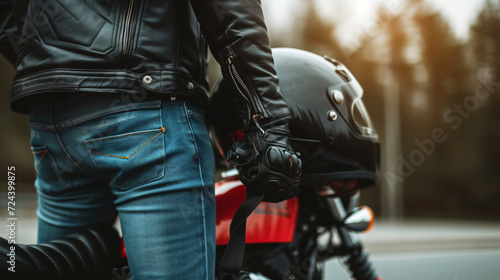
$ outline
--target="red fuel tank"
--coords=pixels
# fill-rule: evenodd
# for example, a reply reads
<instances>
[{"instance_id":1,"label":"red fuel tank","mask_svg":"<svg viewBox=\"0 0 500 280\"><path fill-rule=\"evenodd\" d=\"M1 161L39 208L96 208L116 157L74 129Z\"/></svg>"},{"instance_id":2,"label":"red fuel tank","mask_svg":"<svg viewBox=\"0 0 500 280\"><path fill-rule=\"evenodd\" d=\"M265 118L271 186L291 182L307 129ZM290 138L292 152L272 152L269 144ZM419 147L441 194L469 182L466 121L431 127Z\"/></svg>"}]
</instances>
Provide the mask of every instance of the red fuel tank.
<instances>
[{"instance_id":1,"label":"red fuel tank","mask_svg":"<svg viewBox=\"0 0 500 280\"><path fill-rule=\"evenodd\" d=\"M295 196L294 198L278 203L261 202L254 212L247 219L246 243L264 243L291 242L294 237L298 208L298 200ZM238 207L246 199L246 187L238 180L233 180L229 181L219 182L215 183L216 205L216 245L226 245L229 239L229 229L232 218Z\"/></svg>"}]
</instances>

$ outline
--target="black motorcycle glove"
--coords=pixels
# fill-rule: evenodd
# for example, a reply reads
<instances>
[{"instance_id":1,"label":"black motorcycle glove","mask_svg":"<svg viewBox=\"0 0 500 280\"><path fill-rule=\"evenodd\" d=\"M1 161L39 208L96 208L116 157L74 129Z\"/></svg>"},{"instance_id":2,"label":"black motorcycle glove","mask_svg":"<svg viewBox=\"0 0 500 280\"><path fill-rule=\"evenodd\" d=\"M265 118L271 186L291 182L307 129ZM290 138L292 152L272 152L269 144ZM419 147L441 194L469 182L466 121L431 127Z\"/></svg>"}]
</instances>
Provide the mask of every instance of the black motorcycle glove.
<instances>
[{"instance_id":1,"label":"black motorcycle glove","mask_svg":"<svg viewBox=\"0 0 500 280\"><path fill-rule=\"evenodd\" d=\"M264 131L253 124L244 129L244 137L242 141L234 142L227 154L227 158L229 162L236 165L240 173L240 179L247 188L247 192L257 194L264 194L263 201L273 202L277 202L292 198L298 193L299 181L302 165L301 161L290 146L289 139L289 130L287 125L281 125L270 128Z\"/></svg>"}]
</instances>

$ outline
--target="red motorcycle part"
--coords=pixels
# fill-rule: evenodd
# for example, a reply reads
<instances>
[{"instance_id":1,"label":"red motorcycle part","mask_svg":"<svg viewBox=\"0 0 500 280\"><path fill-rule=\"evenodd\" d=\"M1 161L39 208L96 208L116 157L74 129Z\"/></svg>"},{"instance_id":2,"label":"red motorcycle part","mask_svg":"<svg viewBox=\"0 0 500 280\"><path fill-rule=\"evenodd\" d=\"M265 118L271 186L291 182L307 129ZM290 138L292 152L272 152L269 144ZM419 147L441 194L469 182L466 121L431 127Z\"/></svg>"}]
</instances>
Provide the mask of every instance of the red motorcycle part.
<instances>
[{"instance_id":1,"label":"red motorcycle part","mask_svg":"<svg viewBox=\"0 0 500 280\"><path fill-rule=\"evenodd\" d=\"M295 196L294 198L278 203L261 202L254 212L247 218L246 233L246 243L270 243L291 242L294 237L298 208L298 200ZM235 212L239 206L246 198L246 187L238 180L231 180L233 181L219 182L215 183L216 203L216 245L227 245L230 236L229 231L230 224Z\"/></svg>"}]
</instances>

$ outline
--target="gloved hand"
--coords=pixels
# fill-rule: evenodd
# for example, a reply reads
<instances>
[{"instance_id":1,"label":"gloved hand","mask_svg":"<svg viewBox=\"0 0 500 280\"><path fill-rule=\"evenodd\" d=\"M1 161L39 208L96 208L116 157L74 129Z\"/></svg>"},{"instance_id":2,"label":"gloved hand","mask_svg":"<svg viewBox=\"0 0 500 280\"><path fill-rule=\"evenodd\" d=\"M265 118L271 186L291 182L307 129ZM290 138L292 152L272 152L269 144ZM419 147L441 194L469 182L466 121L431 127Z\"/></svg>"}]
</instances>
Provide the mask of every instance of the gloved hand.
<instances>
[{"instance_id":1,"label":"gloved hand","mask_svg":"<svg viewBox=\"0 0 500 280\"><path fill-rule=\"evenodd\" d=\"M263 201L274 202L279 202L293 197L298 193L299 181L302 165L301 161L290 146L288 125L281 125L270 128L264 131L255 125L251 124L244 129L244 137L242 141L234 142L227 154L227 158L229 162L236 165L240 173L240 179L247 188L247 192L258 194L264 194Z\"/></svg>"}]
</instances>

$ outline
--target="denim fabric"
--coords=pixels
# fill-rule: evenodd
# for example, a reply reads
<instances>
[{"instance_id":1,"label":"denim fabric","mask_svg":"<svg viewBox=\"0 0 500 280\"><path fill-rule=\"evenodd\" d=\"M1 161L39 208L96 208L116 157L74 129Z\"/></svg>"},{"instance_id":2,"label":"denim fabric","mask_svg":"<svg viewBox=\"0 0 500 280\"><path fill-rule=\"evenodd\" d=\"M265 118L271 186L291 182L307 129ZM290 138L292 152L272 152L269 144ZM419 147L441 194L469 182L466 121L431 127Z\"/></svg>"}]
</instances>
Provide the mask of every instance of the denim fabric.
<instances>
[{"instance_id":1,"label":"denim fabric","mask_svg":"<svg viewBox=\"0 0 500 280\"><path fill-rule=\"evenodd\" d=\"M214 159L202 111L198 107L183 100L176 101L153 99L131 101L118 95L80 95L63 101L40 103L35 104L30 114L31 142L37 173L35 185L39 196L38 216L39 220L38 243L46 242L60 237L86 225L100 222L113 223L118 212L133 279L214 279L215 237Z\"/></svg>"}]
</instances>

